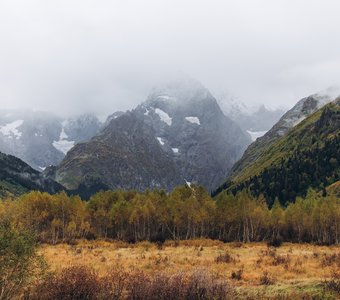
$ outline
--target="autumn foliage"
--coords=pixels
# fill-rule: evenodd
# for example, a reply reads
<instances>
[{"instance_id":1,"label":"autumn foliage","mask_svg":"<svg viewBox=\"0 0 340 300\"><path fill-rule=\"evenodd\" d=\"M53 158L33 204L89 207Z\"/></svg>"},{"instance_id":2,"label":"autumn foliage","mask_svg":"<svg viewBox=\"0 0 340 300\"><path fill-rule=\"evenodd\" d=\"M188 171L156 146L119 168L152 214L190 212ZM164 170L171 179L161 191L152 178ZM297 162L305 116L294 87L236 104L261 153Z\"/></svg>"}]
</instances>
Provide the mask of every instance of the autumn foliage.
<instances>
[{"instance_id":1,"label":"autumn foliage","mask_svg":"<svg viewBox=\"0 0 340 300\"><path fill-rule=\"evenodd\" d=\"M14 228L29 230L35 233L40 241L54 244L62 242L71 242L76 239L109 238L133 243L139 241L146 240L158 243L159 247L167 240L183 240L201 238L218 239L225 242L232 241L248 242L265 240L280 245L281 241L302 242L314 242L320 244L340 244L340 198L331 195L325 196L310 190L304 199L300 198L286 207L282 207L277 200L269 209L263 196L255 198L246 192L241 192L236 195L222 193L213 199L203 188L196 186L189 187L183 186L176 188L169 194L164 191L147 191L143 193L135 191L111 191L99 192L91 197L89 201L83 201L77 196L69 196L64 192L54 195L37 192L32 192L14 200L8 199L0 202L0 218L8 220Z\"/></svg>"}]
</instances>

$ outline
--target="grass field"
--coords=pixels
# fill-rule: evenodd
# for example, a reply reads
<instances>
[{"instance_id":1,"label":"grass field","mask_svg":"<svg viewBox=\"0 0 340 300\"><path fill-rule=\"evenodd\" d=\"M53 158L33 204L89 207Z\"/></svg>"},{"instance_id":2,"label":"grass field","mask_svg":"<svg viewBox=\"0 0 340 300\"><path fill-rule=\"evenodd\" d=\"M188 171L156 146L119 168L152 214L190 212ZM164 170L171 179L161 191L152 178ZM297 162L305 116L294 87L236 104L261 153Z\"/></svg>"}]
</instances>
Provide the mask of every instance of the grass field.
<instances>
[{"instance_id":1,"label":"grass field","mask_svg":"<svg viewBox=\"0 0 340 300\"><path fill-rule=\"evenodd\" d=\"M96 241L79 241L74 245L61 244L53 246L49 245L42 245L40 249L52 271L59 272L64 268L74 265L85 265L94 269L100 276L108 273L112 267L119 266L127 270L132 269L140 269L149 274L159 271L164 271L169 274L179 272L189 272L199 269L205 269L219 277L229 279L240 295L246 295L259 298L280 296L281 299L304 296L319 295L323 291L322 284L325 280L329 280L336 271L340 269L340 246L318 246L307 244L284 244L278 248L269 248L265 243L251 243L247 244L237 243L223 243L218 241L204 240L192 240L194 241L166 242L162 248L148 242L143 242L133 245L120 242Z\"/></svg>"}]
</instances>

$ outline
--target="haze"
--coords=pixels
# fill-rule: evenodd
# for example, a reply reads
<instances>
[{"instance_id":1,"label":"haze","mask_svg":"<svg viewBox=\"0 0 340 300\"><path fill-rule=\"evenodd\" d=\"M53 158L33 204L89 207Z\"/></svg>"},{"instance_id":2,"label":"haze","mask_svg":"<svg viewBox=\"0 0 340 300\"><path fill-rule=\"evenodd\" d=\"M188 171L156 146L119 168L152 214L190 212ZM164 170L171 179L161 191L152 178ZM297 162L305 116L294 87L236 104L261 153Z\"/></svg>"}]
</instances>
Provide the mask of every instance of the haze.
<instances>
[{"instance_id":1,"label":"haze","mask_svg":"<svg viewBox=\"0 0 340 300\"><path fill-rule=\"evenodd\" d=\"M129 109L145 99L150 88L160 81L177 72L183 72L199 80L212 90L224 90L246 103L264 103L270 107L291 106L300 98L339 83L340 75L340 1L313 1L309 0L281 1L199 1L159 0L145 1L61 0L57 1L35 0L1 0L0 5L0 98L1 108L26 108L56 111L65 114L92 112L98 115L106 115L115 111Z\"/></svg>"}]
</instances>

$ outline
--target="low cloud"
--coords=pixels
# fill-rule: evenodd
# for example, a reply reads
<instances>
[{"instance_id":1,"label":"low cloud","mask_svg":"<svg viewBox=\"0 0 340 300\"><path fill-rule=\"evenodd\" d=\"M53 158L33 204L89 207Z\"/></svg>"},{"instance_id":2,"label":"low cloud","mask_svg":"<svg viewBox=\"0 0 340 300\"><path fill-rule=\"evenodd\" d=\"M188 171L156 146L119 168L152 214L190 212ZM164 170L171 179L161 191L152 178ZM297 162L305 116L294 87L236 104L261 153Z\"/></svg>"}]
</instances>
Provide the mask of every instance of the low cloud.
<instances>
[{"instance_id":1,"label":"low cloud","mask_svg":"<svg viewBox=\"0 0 340 300\"><path fill-rule=\"evenodd\" d=\"M338 16L340 5L339 1L267 1L263 0L233 1L165 1L154 0L140 1L83 1L3 0L0 4L0 101L2 108L22 107L57 111L66 114L78 113L91 111L100 115L131 108L145 99L150 88L159 81L178 71L184 72L201 81L209 88L226 90L248 104L262 102L270 106L291 106L300 98L338 83L340 76L340 20Z\"/></svg>"}]
</instances>

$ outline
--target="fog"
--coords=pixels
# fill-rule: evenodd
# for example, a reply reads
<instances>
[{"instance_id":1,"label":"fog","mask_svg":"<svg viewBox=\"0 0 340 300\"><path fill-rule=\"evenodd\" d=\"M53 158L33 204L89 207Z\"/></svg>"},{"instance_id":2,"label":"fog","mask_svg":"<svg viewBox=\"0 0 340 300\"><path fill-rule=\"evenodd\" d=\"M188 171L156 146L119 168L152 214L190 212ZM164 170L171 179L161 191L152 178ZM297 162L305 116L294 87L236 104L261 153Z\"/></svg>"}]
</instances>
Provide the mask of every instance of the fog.
<instances>
[{"instance_id":1,"label":"fog","mask_svg":"<svg viewBox=\"0 0 340 300\"><path fill-rule=\"evenodd\" d=\"M254 0L245 1L151 0L140 1L121 0L111 1L61 0L57 1L35 0L0 0L0 108L27 108L54 111L65 114L92 112L99 115L106 115L117 110L130 109L145 99L151 87L179 72L187 74L199 80L211 90L224 90L246 103L263 103L270 107L291 106L300 98L340 83L340 1L288 0L284 1Z\"/></svg>"}]
</instances>

